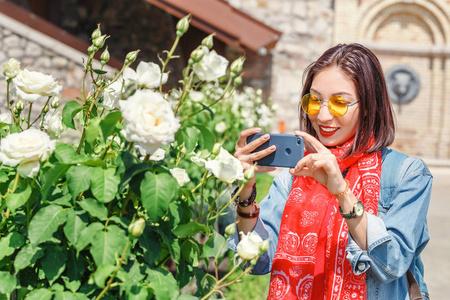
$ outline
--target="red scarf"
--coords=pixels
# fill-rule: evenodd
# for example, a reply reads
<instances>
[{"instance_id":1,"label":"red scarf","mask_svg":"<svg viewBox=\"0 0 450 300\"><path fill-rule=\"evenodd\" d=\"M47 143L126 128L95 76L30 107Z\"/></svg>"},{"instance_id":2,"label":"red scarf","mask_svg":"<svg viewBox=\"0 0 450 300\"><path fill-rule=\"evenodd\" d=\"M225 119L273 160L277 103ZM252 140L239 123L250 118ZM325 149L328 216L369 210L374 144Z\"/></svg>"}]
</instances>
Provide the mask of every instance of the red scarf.
<instances>
[{"instance_id":1,"label":"red scarf","mask_svg":"<svg viewBox=\"0 0 450 300\"><path fill-rule=\"evenodd\" d=\"M366 299L367 295L365 279L365 273L355 276L349 262L346 258L346 248L348 240L348 228L346 223L339 212L339 201L329 193L327 189L311 177L299 176L294 176L292 188L286 203L281 222L277 250L273 261L268 299ZM366 212L376 215L379 198L381 167L381 152L370 154L362 154L344 159L339 159L354 142L351 140L338 149L331 149L332 153L336 156L341 172L349 167L346 177L350 183L350 187L354 195L363 202Z\"/></svg>"}]
</instances>

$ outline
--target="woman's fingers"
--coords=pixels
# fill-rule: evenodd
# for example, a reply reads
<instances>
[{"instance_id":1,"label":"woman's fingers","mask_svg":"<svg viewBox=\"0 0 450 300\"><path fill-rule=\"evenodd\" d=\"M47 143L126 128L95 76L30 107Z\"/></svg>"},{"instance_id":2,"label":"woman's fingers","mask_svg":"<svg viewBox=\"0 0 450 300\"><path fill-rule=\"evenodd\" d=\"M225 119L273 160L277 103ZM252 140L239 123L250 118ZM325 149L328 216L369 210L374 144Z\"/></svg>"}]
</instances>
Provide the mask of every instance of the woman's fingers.
<instances>
[{"instance_id":1,"label":"woman's fingers","mask_svg":"<svg viewBox=\"0 0 450 300\"><path fill-rule=\"evenodd\" d=\"M302 137L308 143L318 152L316 153L330 153L330 150L323 145L320 141L311 135L305 132L301 131L295 131L295 134Z\"/></svg>"},{"instance_id":2,"label":"woman's fingers","mask_svg":"<svg viewBox=\"0 0 450 300\"><path fill-rule=\"evenodd\" d=\"M247 137L253 134L255 134L260 133L262 129L260 128L253 127L253 128L246 129L242 131L241 132L236 145L236 150L237 152L238 148L242 148L246 146L246 143Z\"/></svg>"}]
</instances>

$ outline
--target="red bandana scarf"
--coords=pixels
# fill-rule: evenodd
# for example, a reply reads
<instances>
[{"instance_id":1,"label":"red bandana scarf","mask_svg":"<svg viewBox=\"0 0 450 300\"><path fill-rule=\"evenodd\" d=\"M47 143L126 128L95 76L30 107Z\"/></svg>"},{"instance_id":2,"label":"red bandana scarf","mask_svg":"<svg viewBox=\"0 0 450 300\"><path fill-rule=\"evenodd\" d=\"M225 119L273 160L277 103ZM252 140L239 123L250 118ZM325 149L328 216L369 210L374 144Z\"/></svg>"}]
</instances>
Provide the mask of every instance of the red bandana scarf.
<instances>
[{"instance_id":1,"label":"red bandana scarf","mask_svg":"<svg viewBox=\"0 0 450 300\"><path fill-rule=\"evenodd\" d=\"M339 202L325 187L312 178L303 176L294 176L292 188L286 203L281 222L277 249L273 262L268 299L366 299L367 295L365 279L365 273L355 276L349 262L346 258L346 248L348 240L348 228L346 223L339 212ZM345 179L349 180L352 193L363 202L367 212L376 215L379 197L381 168L381 152L370 154L363 154L344 159L339 159L348 148L352 146L353 139L337 149L330 149L336 157L341 171L349 169Z\"/></svg>"}]
</instances>

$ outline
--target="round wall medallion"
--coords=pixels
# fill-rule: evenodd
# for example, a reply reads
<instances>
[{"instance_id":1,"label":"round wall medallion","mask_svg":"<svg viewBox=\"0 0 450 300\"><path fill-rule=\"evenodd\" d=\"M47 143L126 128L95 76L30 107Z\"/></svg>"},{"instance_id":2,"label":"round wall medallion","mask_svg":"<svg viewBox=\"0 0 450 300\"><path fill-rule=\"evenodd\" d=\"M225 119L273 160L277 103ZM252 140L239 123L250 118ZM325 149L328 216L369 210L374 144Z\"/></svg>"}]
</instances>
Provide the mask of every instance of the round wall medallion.
<instances>
[{"instance_id":1,"label":"round wall medallion","mask_svg":"<svg viewBox=\"0 0 450 300\"><path fill-rule=\"evenodd\" d=\"M386 73L386 82L389 95L392 102L398 104L405 104L409 103L417 96L420 89L420 80L418 74L410 67L406 65L396 65L389 69Z\"/></svg>"}]
</instances>

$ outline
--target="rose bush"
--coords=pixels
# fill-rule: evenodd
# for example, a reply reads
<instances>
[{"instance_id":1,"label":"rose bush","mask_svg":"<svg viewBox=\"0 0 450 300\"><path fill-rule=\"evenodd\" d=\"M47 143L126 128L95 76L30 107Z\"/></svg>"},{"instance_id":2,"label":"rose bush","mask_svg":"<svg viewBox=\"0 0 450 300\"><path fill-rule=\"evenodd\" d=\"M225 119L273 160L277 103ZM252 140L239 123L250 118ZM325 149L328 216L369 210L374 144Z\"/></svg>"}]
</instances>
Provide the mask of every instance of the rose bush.
<instances>
[{"instance_id":1,"label":"rose bush","mask_svg":"<svg viewBox=\"0 0 450 300\"><path fill-rule=\"evenodd\" d=\"M104 47L108 36L101 34L100 25L92 34L92 44L88 50L81 96L60 106L58 95L62 88L53 77L35 71L21 70L18 61L11 60L2 65L8 91L17 91L7 95L8 116L1 115L0 132L0 295L15 299L207 299L251 271L251 265L240 275L229 282L230 274L245 264L245 257L234 260L229 273L219 277L218 267L226 258L227 245L226 238L233 230L222 233L217 227L233 200L230 192L237 180L247 180L240 163L229 153L232 149L225 139L234 140L245 125L240 108L232 109L235 95L244 95L234 90L241 83L242 57L231 64L212 50L213 38L209 35L192 54L177 86L163 88L168 76L165 70L180 39L189 27L188 16L178 22L175 43L159 66L153 63L140 63L136 72L129 69L140 51L132 51L125 57L122 69L114 72L104 70L110 55L105 48L98 63L93 56ZM78 132L68 143L57 139L69 128ZM245 98L260 107L260 95L253 99L246 94ZM33 102L42 101L42 111L33 111ZM87 77L92 83L88 88Z\"/></svg>"}]
</instances>

